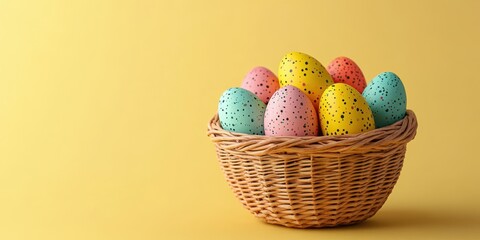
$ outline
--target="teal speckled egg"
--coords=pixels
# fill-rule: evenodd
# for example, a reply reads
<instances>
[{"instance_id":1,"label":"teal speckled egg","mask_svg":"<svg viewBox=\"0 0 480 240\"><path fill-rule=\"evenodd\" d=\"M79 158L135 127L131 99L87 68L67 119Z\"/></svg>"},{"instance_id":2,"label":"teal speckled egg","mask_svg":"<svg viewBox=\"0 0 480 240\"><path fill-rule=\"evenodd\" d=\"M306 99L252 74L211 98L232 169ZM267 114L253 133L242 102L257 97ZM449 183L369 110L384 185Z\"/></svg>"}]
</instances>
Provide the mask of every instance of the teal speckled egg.
<instances>
[{"instance_id":1,"label":"teal speckled egg","mask_svg":"<svg viewBox=\"0 0 480 240\"><path fill-rule=\"evenodd\" d=\"M218 110L219 118L222 128L228 131L257 135L264 135L264 117L266 106L264 102L251 92L242 88L230 88L223 93L219 101Z\"/></svg>"},{"instance_id":2,"label":"teal speckled egg","mask_svg":"<svg viewBox=\"0 0 480 240\"><path fill-rule=\"evenodd\" d=\"M378 128L390 125L404 118L406 113L406 94L404 86L399 77L394 72L384 72L377 75L367 86L364 90L362 95L366 100L373 114L375 120L376 128Z\"/></svg>"}]
</instances>

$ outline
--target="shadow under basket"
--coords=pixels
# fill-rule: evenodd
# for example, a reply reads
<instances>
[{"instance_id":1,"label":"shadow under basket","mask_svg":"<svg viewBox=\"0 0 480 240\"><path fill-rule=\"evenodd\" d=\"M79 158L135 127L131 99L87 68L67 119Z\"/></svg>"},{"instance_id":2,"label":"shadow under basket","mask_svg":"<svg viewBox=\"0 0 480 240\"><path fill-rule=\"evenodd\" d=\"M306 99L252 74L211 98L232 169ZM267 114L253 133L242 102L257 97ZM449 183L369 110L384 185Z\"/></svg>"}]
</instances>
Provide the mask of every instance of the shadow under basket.
<instances>
[{"instance_id":1,"label":"shadow under basket","mask_svg":"<svg viewBox=\"0 0 480 240\"><path fill-rule=\"evenodd\" d=\"M330 227L357 223L372 217L382 206L391 192L399 177L406 151L406 144L416 136L417 122L414 112L409 109L404 119L392 125L364 133L336 136L287 137L250 135L223 130L216 114L208 124L208 134L215 145L219 162L227 180L235 195L252 214L268 223L297 228L311 228Z\"/></svg>"}]
</instances>

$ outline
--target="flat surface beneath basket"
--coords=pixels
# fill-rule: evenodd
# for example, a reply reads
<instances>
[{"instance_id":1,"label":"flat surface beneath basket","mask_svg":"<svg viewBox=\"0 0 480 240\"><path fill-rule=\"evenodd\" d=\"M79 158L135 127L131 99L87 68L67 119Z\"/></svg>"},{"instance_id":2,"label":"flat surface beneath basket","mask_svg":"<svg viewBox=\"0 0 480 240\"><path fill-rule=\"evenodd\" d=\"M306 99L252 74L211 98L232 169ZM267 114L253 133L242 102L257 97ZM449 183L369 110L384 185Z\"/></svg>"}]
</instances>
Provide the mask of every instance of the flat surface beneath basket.
<instances>
[{"instance_id":1,"label":"flat surface beneath basket","mask_svg":"<svg viewBox=\"0 0 480 240\"><path fill-rule=\"evenodd\" d=\"M170 238L187 239L331 239L438 239L477 239L480 235L480 217L466 208L446 210L440 211L437 207L391 206L386 206L371 219L357 224L339 227L314 229L294 229L265 223L255 218L243 209L232 209L225 218L225 212L212 214L203 221L189 224L185 223L184 227L175 227L169 230ZM215 217L222 218L222 215L226 220L214 219Z\"/></svg>"}]
</instances>

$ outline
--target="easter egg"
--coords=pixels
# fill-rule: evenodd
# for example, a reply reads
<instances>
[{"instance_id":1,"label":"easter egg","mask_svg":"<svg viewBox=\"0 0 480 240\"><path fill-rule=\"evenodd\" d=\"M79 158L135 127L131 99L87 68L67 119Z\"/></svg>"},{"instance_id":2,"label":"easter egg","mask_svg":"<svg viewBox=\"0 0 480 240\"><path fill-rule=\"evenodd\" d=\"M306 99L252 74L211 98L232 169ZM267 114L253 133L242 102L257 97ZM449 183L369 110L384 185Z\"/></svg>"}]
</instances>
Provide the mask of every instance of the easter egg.
<instances>
[{"instance_id":1,"label":"easter egg","mask_svg":"<svg viewBox=\"0 0 480 240\"><path fill-rule=\"evenodd\" d=\"M371 108L375 119L376 127L378 128L390 125L404 118L406 113L406 94L404 86L399 77L394 72L383 72L374 77L367 86L362 94Z\"/></svg>"},{"instance_id":2,"label":"easter egg","mask_svg":"<svg viewBox=\"0 0 480 240\"><path fill-rule=\"evenodd\" d=\"M320 99L320 97L326 88L333 83L331 76L320 62L314 58L306 54L298 52L292 52L287 54L283 57L279 66L278 76L280 83L280 88L289 85L295 86L306 94L312 102L317 111Z\"/></svg>"},{"instance_id":3,"label":"easter egg","mask_svg":"<svg viewBox=\"0 0 480 240\"><path fill-rule=\"evenodd\" d=\"M242 133L258 135L264 135L264 127L263 123L266 106L257 96L249 91L242 88L230 88L223 93L219 101L218 112L220 123L224 130Z\"/></svg>"},{"instance_id":4,"label":"easter egg","mask_svg":"<svg viewBox=\"0 0 480 240\"><path fill-rule=\"evenodd\" d=\"M276 136L318 136L318 118L314 106L308 97L302 91L295 87L290 85L286 86L281 88L275 92L268 104L265 113L264 125L265 127L265 135Z\"/></svg>"},{"instance_id":5,"label":"easter egg","mask_svg":"<svg viewBox=\"0 0 480 240\"><path fill-rule=\"evenodd\" d=\"M349 58L345 57L338 57L331 61L327 68L328 71L332 78L335 83L345 83L353 87L360 93L362 93L367 84L364 75L359 67L354 61Z\"/></svg>"},{"instance_id":6,"label":"easter egg","mask_svg":"<svg viewBox=\"0 0 480 240\"><path fill-rule=\"evenodd\" d=\"M360 133L375 129L375 124L373 115L366 101L359 92L348 84L340 83L335 83L327 88L322 95L319 108L319 115L321 128L323 135L340 135Z\"/></svg>"},{"instance_id":7,"label":"easter egg","mask_svg":"<svg viewBox=\"0 0 480 240\"><path fill-rule=\"evenodd\" d=\"M268 69L264 67L255 67L246 75L242 82L241 87L253 93L261 100L266 104L270 99L274 92L280 88L278 79L275 74Z\"/></svg>"}]
</instances>

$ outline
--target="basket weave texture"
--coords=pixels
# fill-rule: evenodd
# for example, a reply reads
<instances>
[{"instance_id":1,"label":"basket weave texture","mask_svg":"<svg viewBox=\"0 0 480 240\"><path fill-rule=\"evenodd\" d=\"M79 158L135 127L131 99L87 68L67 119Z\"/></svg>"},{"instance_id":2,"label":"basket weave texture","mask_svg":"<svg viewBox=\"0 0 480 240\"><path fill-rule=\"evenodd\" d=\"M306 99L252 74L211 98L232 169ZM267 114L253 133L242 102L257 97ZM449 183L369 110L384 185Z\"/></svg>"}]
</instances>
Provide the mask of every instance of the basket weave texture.
<instances>
[{"instance_id":1,"label":"basket weave texture","mask_svg":"<svg viewBox=\"0 0 480 240\"><path fill-rule=\"evenodd\" d=\"M372 217L382 206L391 192L399 177L406 151L406 144L416 136L417 122L414 112L409 109L405 118L392 125L364 133L336 136L280 137L250 135L222 130L217 114L209 121L208 134L215 145L219 162L227 180L235 195L248 210L257 217L269 223L298 228L309 228L330 227L357 223Z\"/></svg>"}]
</instances>

